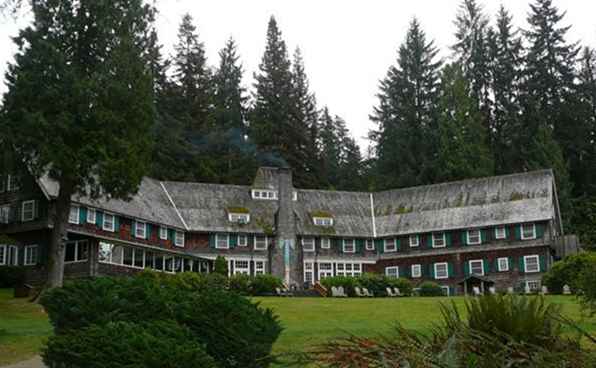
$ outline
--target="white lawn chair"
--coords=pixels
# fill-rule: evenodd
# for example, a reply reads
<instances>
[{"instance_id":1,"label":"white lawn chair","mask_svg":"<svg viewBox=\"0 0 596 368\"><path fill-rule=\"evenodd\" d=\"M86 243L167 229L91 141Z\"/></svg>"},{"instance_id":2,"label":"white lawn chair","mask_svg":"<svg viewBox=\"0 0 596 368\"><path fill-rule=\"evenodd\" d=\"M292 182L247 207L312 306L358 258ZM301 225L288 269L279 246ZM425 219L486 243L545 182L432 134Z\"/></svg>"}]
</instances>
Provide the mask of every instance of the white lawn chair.
<instances>
[{"instance_id":1,"label":"white lawn chair","mask_svg":"<svg viewBox=\"0 0 596 368\"><path fill-rule=\"evenodd\" d=\"M331 296L333 297L337 297L339 296L338 289L334 286L332 286L331 289Z\"/></svg>"},{"instance_id":2,"label":"white lawn chair","mask_svg":"<svg viewBox=\"0 0 596 368\"><path fill-rule=\"evenodd\" d=\"M474 286L473 289L473 294L474 296L478 296L481 295L480 288L476 286Z\"/></svg>"},{"instance_id":3,"label":"white lawn chair","mask_svg":"<svg viewBox=\"0 0 596 368\"><path fill-rule=\"evenodd\" d=\"M288 297L286 296L291 296L291 293L290 293L286 290L281 291L283 290L280 288L275 288L277 296Z\"/></svg>"},{"instance_id":4,"label":"white lawn chair","mask_svg":"<svg viewBox=\"0 0 596 368\"><path fill-rule=\"evenodd\" d=\"M490 286L492 287L489 287L489 290L490 294L495 295L496 293L496 288L494 286Z\"/></svg>"},{"instance_id":5,"label":"white lawn chair","mask_svg":"<svg viewBox=\"0 0 596 368\"><path fill-rule=\"evenodd\" d=\"M367 296L361 289L360 287L356 287L354 288L355 290L356 296L360 297L364 297Z\"/></svg>"},{"instance_id":6,"label":"white lawn chair","mask_svg":"<svg viewBox=\"0 0 596 368\"><path fill-rule=\"evenodd\" d=\"M338 287L338 292L340 297L347 297L348 295L346 294L344 289L343 286L339 286L341 287Z\"/></svg>"},{"instance_id":7,"label":"white lawn chair","mask_svg":"<svg viewBox=\"0 0 596 368\"><path fill-rule=\"evenodd\" d=\"M525 294L531 294L532 292L532 291L528 283L526 283L525 288Z\"/></svg>"},{"instance_id":8,"label":"white lawn chair","mask_svg":"<svg viewBox=\"0 0 596 368\"><path fill-rule=\"evenodd\" d=\"M387 296L391 297L395 297L398 296L394 293L390 287L386 287Z\"/></svg>"},{"instance_id":9,"label":"white lawn chair","mask_svg":"<svg viewBox=\"0 0 596 368\"><path fill-rule=\"evenodd\" d=\"M401 292L400 292L399 288L395 287L394 290L395 297L396 296L402 296Z\"/></svg>"},{"instance_id":10,"label":"white lawn chair","mask_svg":"<svg viewBox=\"0 0 596 368\"><path fill-rule=\"evenodd\" d=\"M362 288L363 292L365 295L365 296L369 297L373 297L374 296L372 292L371 292L366 288Z\"/></svg>"},{"instance_id":11,"label":"white lawn chair","mask_svg":"<svg viewBox=\"0 0 596 368\"><path fill-rule=\"evenodd\" d=\"M507 293L510 294L514 294L514 288L510 286L510 287L507 288Z\"/></svg>"},{"instance_id":12,"label":"white lawn chair","mask_svg":"<svg viewBox=\"0 0 596 368\"><path fill-rule=\"evenodd\" d=\"M541 289L541 291L542 295L546 295L548 294L548 290L547 286L545 286L543 285Z\"/></svg>"},{"instance_id":13,"label":"white lawn chair","mask_svg":"<svg viewBox=\"0 0 596 368\"><path fill-rule=\"evenodd\" d=\"M563 294L566 295L571 295L571 291L570 286L566 284L566 285L563 286Z\"/></svg>"}]
</instances>

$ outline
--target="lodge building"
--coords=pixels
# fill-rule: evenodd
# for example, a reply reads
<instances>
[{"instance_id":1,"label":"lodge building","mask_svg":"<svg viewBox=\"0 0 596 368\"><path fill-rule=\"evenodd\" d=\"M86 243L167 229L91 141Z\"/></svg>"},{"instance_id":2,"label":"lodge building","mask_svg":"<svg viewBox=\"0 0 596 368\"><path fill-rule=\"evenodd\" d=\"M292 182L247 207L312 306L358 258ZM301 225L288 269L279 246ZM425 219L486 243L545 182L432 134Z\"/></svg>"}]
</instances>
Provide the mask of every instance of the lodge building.
<instances>
[{"instance_id":1,"label":"lodge building","mask_svg":"<svg viewBox=\"0 0 596 368\"><path fill-rule=\"evenodd\" d=\"M464 292L463 281L472 277L488 282L499 290L511 287L538 289L543 272L550 268L557 254L555 244L563 235L555 182L552 170L546 170L377 192L354 192L298 189L293 187L291 169L262 167L258 170L251 186L160 181L144 177L136 195L129 201L73 197L69 219L65 261L65 278L134 273L145 268L166 272L210 272L216 257L221 254L228 261L230 274L250 274L271 273L283 278L287 285L298 288L309 287L323 278L336 275L355 276L365 272L383 273L391 277L406 277L416 284L426 280L436 281L451 295ZM47 176L38 179L4 175L0 181L0 232L6 238L0 246L0 266L20 265L26 267L28 282L42 282L46 274L46 261L58 184Z\"/></svg>"}]
</instances>

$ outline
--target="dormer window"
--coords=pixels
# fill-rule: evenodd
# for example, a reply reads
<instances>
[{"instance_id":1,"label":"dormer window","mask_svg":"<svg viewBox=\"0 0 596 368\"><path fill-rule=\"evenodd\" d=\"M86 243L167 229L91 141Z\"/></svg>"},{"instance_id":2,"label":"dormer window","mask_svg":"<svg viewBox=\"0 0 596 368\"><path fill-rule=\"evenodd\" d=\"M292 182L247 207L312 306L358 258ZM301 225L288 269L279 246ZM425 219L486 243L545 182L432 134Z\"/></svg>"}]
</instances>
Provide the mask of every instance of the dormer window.
<instances>
[{"instance_id":1,"label":"dormer window","mask_svg":"<svg viewBox=\"0 0 596 368\"><path fill-rule=\"evenodd\" d=\"M329 217L313 217L313 221L314 225L318 226L329 227L333 226L333 218Z\"/></svg>"},{"instance_id":2,"label":"dormer window","mask_svg":"<svg viewBox=\"0 0 596 368\"><path fill-rule=\"evenodd\" d=\"M278 192L274 190L258 189L253 189L252 192L252 197L253 199L272 200L277 200L278 198Z\"/></svg>"},{"instance_id":3,"label":"dormer window","mask_svg":"<svg viewBox=\"0 0 596 368\"><path fill-rule=\"evenodd\" d=\"M250 214L248 213L229 213L228 216L230 222L241 224L245 224L249 223L250 219Z\"/></svg>"}]
</instances>

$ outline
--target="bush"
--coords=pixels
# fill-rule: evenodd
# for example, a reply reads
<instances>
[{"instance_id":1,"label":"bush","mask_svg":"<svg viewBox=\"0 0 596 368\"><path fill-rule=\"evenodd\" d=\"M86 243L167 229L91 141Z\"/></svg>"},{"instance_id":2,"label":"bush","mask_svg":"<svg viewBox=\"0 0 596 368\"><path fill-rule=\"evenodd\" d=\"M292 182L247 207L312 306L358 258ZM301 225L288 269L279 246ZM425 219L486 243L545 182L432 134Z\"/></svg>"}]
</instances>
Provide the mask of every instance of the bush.
<instances>
[{"instance_id":1,"label":"bush","mask_svg":"<svg viewBox=\"0 0 596 368\"><path fill-rule=\"evenodd\" d=\"M411 295L412 291L412 285L407 279L401 278L391 278L383 275L367 273L357 277L339 276L324 278L320 283L329 290L333 287L343 287L345 292L350 296L356 296L354 288L357 286L366 288L376 296L387 296L386 288L388 287L392 288L397 287L403 295Z\"/></svg>"},{"instance_id":2,"label":"bush","mask_svg":"<svg viewBox=\"0 0 596 368\"><path fill-rule=\"evenodd\" d=\"M594 269L590 270L586 269L579 275L579 296L582 307L586 310L593 316L596 312L596 273Z\"/></svg>"},{"instance_id":3,"label":"bush","mask_svg":"<svg viewBox=\"0 0 596 368\"><path fill-rule=\"evenodd\" d=\"M44 363L50 367L87 368L113 368L138 367L159 368L163 367L178 368L192 367L201 368L217 368L214 359L207 354L203 346L197 342L189 330L180 326L174 321L156 321L147 323L111 322L104 325L94 325L65 334L55 335L50 337L42 353Z\"/></svg>"},{"instance_id":4,"label":"bush","mask_svg":"<svg viewBox=\"0 0 596 368\"><path fill-rule=\"evenodd\" d=\"M419 289L418 293L420 296L429 297L444 296L443 291L441 287L436 283L431 281L425 281L419 285Z\"/></svg>"},{"instance_id":5,"label":"bush","mask_svg":"<svg viewBox=\"0 0 596 368\"><path fill-rule=\"evenodd\" d=\"M228 276L228 263L226 259L222 256L217 256L214 263L214 272L215 274L219 274L224 276Z\"/></svg>"},{"instance_id":6,"label":"bush","mask_svg":"<svg viewBox=\"0 0 596 368\"><path fill-rule=\"evenodd\" d=\"M557 293L561 293L564 285L568 284L573 292L577 292L580 287L579 283L580 279L580 274L585 270L596 270L596 253L590 252L583 252L578 254L567 256L563 260L556 262L553 266L542 278L542 283L547 286L550 292Z\"/></svg>"},{"instance_id":7,"label":"bush","mask_svg":"<svg viewBox=\"0 0 596 368\"><path fill-rule=\"evenodd\" d=\"M25 268L16 266L0 266L0 288L13 288L16 286L22 285L25 281Z\"/></svg>"},{"instance_id":8,"label":"bush","mask_svg":"<svg viewBox=\"0 0 596 368\"><path fill-rule=\"evenodd\" d=\"M355 296L355 292L354 287L359 286L358 279L354 277L340 276L336 276L334 277L327 277L321 280L321 284L328 290L330 295L332 287L343 287L345 293L349 296Z\"/></svg>"},{"instance_id":9,"label":"bush","mask_svg":"<svg viewBox=\"0 0 596 368\"><path fill-rule=\"evenodd\" d=\"M55 329L56 335L69 335L94 325L104 326L112 322L144 323L148 321L159 320L175 321L181 327L189 329L196 342L204 345L207 353L215 359L219 367L266 367L272 360L270 356L272 346L282 331L277 318L270 309L264 309L236 293L218 288L206 287L214 278L210 276L180 274L176 276L151 272L144 272L138 276L126 278L98 278L90 280L79 280L67 283L61 288L52 289L42 296L41 303L45 308Z\"/></svg>"},{"instance_id":10,"label":"bush","mask_svg":"<svg viewBox=\"0 0 596 368\"><path fill-rule=\"evenodd\" d=\"M281 279L272 275L267 274L255 275L251 280L250 289L251 295L268 295L275 294L275 288L283 288L283 283Z\"/></svg>"},{"instance_id":11,"label":"bush","mask_svg":"<svg viewBox=\"0 0 596 368\"><path fill-rule=\"evenodd\" d=\"M393 288L397 288L399 289L401 294L405 296L411 296L412 294L413 288L411 283L408 279L402 278L390 278L386 277L386 279L388 286Z\"/></svg>"},{"instance_id":12,"label":"bush","mask_svg":"<svg viewBox=\"0 0 596 368\"><path fill-rule=\"evenodd\" d=\"M229 277L229 286L230 290L238 293L242 295L251 295L251 276L242 274L237 274Z\"/></svg>"}]
</instances>

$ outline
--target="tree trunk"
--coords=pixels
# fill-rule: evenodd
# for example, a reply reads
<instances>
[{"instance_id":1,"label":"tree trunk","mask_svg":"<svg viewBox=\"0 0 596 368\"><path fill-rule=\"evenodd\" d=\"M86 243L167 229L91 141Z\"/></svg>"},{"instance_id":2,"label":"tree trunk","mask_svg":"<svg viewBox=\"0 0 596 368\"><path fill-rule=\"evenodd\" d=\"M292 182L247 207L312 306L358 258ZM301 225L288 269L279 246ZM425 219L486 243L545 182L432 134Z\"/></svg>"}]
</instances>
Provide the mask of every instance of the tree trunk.
<instances>
[{"instance_id":1,"label":"tree trunk","mask_svg":"<svg viewBox=\"0 0 596 368\"><path fill-rule=\"evenodd\" d=\"M60 183L60 189L59 194L55 202L55 211L53 217L53 227L50 246L48 254L48 277L47 286L50 288L63 286L65 248L65 241L67 238L67 223L70 211L71 197L73 193L72 186L64 183Z\"/></svg>"}]
</instances>

